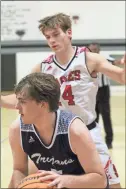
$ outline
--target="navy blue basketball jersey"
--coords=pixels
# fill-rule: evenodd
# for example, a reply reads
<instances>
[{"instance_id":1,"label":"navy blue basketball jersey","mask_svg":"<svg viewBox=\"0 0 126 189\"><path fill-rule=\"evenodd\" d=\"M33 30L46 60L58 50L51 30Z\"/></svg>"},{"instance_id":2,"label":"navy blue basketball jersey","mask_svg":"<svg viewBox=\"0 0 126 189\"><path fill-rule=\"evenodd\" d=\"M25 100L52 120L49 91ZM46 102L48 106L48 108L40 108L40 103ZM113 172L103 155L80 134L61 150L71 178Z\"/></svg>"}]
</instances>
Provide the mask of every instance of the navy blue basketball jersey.
<instances>
[{"instance_id":1,"label":"navy blue basketball jersey","mask_svg":"<svg viewBox=\"0 0 126 189\"><path fill-rule=\"evenodd\" d=\"M20 118L20 127L21 135L22 147L24 151L30 158L35 164L39 170L46 170L58 172L60 174L73 174L78 175L83 174L85 173L82 167L79 162L78 158L77 157L72 150L70 145L69 136L69 128L74 119L79 118L79 117L75 115L70 112L62 110L58 110L56 113L56 121L55 128L51 142L48 146L44 144L36 130L34 125L30 124L23 124L22 120Z\"/></svg>"}]
</instances>

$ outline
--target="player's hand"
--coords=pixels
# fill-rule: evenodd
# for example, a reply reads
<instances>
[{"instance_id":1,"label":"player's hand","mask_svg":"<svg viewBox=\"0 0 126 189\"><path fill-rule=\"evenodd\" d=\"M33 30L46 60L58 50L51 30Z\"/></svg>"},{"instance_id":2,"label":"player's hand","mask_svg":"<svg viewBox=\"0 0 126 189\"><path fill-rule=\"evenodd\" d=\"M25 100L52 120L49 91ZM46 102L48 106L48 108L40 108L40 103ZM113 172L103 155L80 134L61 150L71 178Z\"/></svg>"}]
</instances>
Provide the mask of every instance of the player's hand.
<instances>
[{"instance_id":1,"label":"player's hand","mask_svg":"<svg viewBox=\"0 0 126 189\"><path fill-rule=\"evenodd\" d=\"M121 61L121 64L126 64L126 53L121 59L120 63Z\"/></svg>"},{"instance_id":2,"label":"player's hand","mask_svg":"<svg viewBox=\"0 0 126 189\"><path fill-rule=\"evenodd\" d=\"M51 171L45 171L41 170L43 171L38 171L41 172L39 176L40 177L39 179L41 182L51 180L51 181L48 185L49 187L64 188L68 188L69 182L71 182L70 179L71 181L70 177L72 176L68 175L61 175L55 172Z\"/></svg>"},{"instance_id":3,"label":"player's hand","mask_svg":"<svg viewBox=\"0 0 126 189\"><path fill-rule=\"evenodd\" d=\"M113 63L113 64L119 66L117 65L122 65L126 64L126 54L120 59L116 59Z\"/></svg>"}]
</instances>

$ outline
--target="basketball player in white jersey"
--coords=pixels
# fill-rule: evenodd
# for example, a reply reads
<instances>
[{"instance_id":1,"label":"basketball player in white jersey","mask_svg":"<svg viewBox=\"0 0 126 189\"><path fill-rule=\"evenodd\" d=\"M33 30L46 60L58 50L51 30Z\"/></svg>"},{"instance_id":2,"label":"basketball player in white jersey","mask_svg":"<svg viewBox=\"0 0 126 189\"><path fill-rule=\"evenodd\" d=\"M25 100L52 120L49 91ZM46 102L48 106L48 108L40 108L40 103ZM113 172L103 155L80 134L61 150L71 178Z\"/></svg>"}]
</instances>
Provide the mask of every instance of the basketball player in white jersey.
<instances>
[{"instance_id":1,"label":"basketball player in white jersey","mask_svg":"<svg viewBox=\"0 0 126 189\"><path fill-rule=\"evenodd\" d=\"M120 188L120 183L119 179L118 174L112 161L109 155L107 147L103 141L101 135L101 131L99 125L94 122L96 117L95 110L96 96L98 85L97 73L101 72L116 81L123 84L125 83L125 70L121 68L109 64L105 58L98 54L87 52L85 47L73 47L71 43L72 36L71 23L70 17L64 14L60 13L55 15L47 17L41 20L39 28L46 38L47 42L50 47L55 53L50 56L40 64L36 65L31 72L41 72L48 73L54 75L59 83L61 88L60 107L62 109L66 109L70 110L74 113L78 114L83 119L89 130L95 143L102 162L107 175L109 179L110 187L115 188ZM16 100L15 95L11 95L7 96L2 96L1 101L1 106L8 108L15 108ZM124 59L122 59L122 63L126 62L124 57ZM19 124L18 122L14 123L11 125Z\"/></svg>"}]
</instances>

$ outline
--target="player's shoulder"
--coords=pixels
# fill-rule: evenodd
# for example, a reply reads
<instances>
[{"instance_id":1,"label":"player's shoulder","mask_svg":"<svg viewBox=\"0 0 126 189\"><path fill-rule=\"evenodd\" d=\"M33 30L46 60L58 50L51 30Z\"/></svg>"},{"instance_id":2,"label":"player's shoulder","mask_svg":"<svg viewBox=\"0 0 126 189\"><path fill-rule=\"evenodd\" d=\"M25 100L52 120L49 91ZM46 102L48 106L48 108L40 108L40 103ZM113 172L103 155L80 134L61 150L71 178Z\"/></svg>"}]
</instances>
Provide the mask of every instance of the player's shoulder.
<instances>
[{"instance_id":1,"label":"player's shoulder","mask_svg":"<svg viewBox=\"0 0 126 189\"><path fill-rule=\"evenodd\" d=\"M20 118L18 117L17 119L13 121L9 127L9 136L11 136L12 138L15 137L13 138L18 137L20 136Z\"/></svg>"},{"instance_id":2,"label":"player's shoulder","mask_svg":"<svg viewBox=\"0 0 126 189\"><path fill-rule=\"evenodd\" d=\"M12 122L9 128L13 130L18 130L20 127L20 117L18 115L17 119Z\"/></svg>"},{"instance_id":3,"label":"player's shoulder","mask_svg":"<svg viewBox=\"0 0 126 189\"><path fill-rule=\"evenodd\" d=\"M41 70L41 63L36 64L33 68L32 67L31 73L34 73L42 71Z\"/></svg>"},{"instance_id":4,"label":"player's shoulder","mask_svg":"<svg viewBox=\"0 0 126 189\"><path fill-rule=\"evenodd\" d=\"M88 52L88 50L86 46L77 46L76 55L77 56L82 53L87 52Z\"/></svg>"},{"instance_id":5,"label":"player's shoulder","mask_svg":"<svg viewBox=\"0 0 126 189\"><path fill-rule=\"evenodd\" d=\"M68 110L60 110L60 118L61 122L67 123L67 125L69 125L73 122L75 121L73 120L77 120L75 119L80 120L82 120L80 119L82 118Z\"/></svg>"},{"instance_id":6,"label":"player's shoulder","mask_svg":"<svg viewBox=\"0 0 126 189\"><path fill-rule=\"evenodd\" d=\"M60 114L60 117L63 119L68 120L66 119L71 119L77 116L77 115L68 110L59 110Z\"/></svg>"},{"instance_id":7,"label":"player's shoulder","mask_svg":"<svg viewBox=\"0 0 126 189\"><path fill-rule=\"evenodd\" d=\"M53 62L54 54L52 54L48 55L44 60L43 58L42 64L46 63L49 64Z\"/></svg>"}]
</instances>

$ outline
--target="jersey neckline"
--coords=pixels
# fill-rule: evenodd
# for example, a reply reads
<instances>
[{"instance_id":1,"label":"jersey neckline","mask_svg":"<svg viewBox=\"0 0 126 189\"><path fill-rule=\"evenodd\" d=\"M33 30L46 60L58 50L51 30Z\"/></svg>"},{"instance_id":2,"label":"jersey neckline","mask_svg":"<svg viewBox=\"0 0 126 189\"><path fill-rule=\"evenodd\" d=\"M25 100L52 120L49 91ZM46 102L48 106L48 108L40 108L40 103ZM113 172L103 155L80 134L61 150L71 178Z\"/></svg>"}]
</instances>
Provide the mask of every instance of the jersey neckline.
<instances>
[{"instance_id":1,"label":"jersey neckline","mask_svg":"<svg viewBox=\"0 0 126 189\"><path fill-rule=\"evenodd\" d=\"M53 56L53 62L61 69L65 71L68 69L71 64L73 60L76 56L77 51L78 47L74 46L73 47L75 50L74 54L70 60L67 64L65 68L64 67L63 65L62 67L56 59L56 55Z\"/></svg>"},{"instance_id":2,"label":"jersey neckline","mask_svg":"<svg viewBox=\"0 0 126 189\"><path fill-rule=\"evenodd\" d=\"M35 128L34 124L33 126L32 124L35 133L37 137L41 143L45 148L50 149L53 145L55 141L57 133L59 120L60 114L60 110L57 110L56 113L55 127L54 130L51 140L50 144L48 145L45 144L40 137L39 134Z\"/></svg>"}]
</instances>

